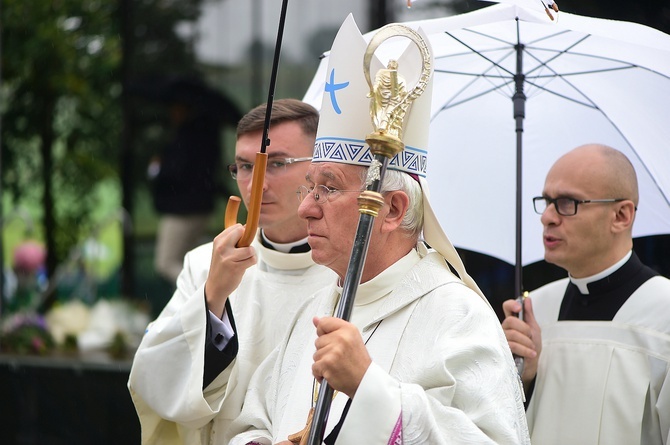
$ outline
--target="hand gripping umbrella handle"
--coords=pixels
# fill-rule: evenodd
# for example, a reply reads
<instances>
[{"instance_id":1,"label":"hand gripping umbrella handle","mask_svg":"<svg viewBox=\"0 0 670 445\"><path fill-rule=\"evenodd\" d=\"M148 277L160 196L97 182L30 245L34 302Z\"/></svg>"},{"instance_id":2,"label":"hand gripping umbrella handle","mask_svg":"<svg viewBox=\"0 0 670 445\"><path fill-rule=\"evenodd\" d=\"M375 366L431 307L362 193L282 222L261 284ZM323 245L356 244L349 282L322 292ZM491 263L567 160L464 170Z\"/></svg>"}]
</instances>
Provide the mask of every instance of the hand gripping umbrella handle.
<instances>
[{"instance_id":1,"label":"hand gripping umbrella handle","mask_svg":"<svg viewBox=\"0 0 670 445\"><path fill-rule=\"evenodd\" d=\"M515 300L521 304L521 309L517 315L519 319L523 321L524 317L524 301L528 296L528 292L526 291ZM524 368L524 358L520 356L514 355L514 360L519 376L521 376L523 372Z\"/></svg>"},{"instance_id":2,"label":"hand gripping umbrella handle","mask_svg":"<svg viewBox=\"0 0 670 445\"><path fill-rule=\"evenodd\" d=\"M258 228L263 191L268 155L260 152L256 154L253 172L252 183L252 188L244 234L237 244L236 247L248 247L252 242ZM224 228L228 228L236 223L238 210L240 205L240 198L236 196L230 196L225 212L224 223Z\"/></svg>"},{"instance_id":3,"label":"hand gripping umbrella handle","mask_svg":"<svg viewBox=\"0 0 670 445\"><path fill-rule=\"evenodd\" d=\"M283 0L281 9L270 82L262 140L261 149L256 155L252 180L252 190L248 210L247 220L244 234L237 244L237 247L246 247L250 245L258 228L264 183L268 157L265 149L269 143L268 135L271 118L276 81L287 10L288 0ZM229 200L224 217L224 229L236 223L240 202L240 198L232 196Z\"/></svg>"}]
</instances>

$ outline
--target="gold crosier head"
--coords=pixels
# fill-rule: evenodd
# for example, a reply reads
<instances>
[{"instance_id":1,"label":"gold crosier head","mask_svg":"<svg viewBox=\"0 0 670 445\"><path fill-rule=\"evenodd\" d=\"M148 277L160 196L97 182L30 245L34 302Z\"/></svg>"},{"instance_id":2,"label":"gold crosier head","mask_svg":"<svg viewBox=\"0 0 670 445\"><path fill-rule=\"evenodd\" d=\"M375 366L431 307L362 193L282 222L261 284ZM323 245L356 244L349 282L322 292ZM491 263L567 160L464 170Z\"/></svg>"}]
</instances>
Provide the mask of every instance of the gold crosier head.
<instances>
[{"instance_id":1,"label":"gold crosier head","mask_svg":"<svg viewBox=\"0 0 670 445\"><path fill-rule=\"evenodd\" d=\"M392 24L382 27L373 37L365 50L363 65L365 77L370 89L368 96L370 100L370 114L374 131L366 136L365 141L369 144L372 155L381 155L391 159L404 150L405 145L402 139L403 127L413 101L425 91L431 76L431 58L428 46L420 34L412 29L400 24ZM399 72L400 67L397 60L391 59L385 69L378 70L373 81L370 75L370 63L377 48L387 39L398 36L409 38L419 49L422 60L422 70L416 85L411 90L407 89L406 81ZM384 202L380 193L365 190L358 198L359 212L376 217ZM380 178L381 163L373 159L368 170L366 185Z\"/></svg>"}]
</instances>

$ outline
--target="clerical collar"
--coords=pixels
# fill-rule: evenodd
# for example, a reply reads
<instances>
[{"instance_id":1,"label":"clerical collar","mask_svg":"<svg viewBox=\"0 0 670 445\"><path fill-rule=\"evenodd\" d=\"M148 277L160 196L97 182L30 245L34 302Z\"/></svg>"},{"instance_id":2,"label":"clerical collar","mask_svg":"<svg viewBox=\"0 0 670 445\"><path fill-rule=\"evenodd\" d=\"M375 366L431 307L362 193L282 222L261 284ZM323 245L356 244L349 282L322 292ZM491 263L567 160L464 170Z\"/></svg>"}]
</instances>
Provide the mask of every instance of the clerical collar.
<instances>
[{"instance_id":1,"label":"clerical collar","mask_svg":"<svg viewBox=\"0 0 670 445\"><path fill-rule=\"evenodd\" d=\"M610 267L601 272L591 276L582 278L575 278L571 276L569 277L571 282L576 286L577 286L581 294L588 295L589 293L588 284L598 281L610 275L622 267L630 258L632 254L632 249L620 260L616 263Z\"/></svg>"},{"instance_id":2,"label":"clerical collar","mask_svg":"<svg viewBox=\"0 0 670 445\"><path fill-rule=\"evenodd\" d=\"M302 253L306 252L310 250L309 244L307 242L307 236L303 239L294 242L288 243L280 243L274 242L270 240L264 235L264 231L262 229L260 232L261 243L268 248L281 252L286 253Z\"/></svg>"},{"instance_id":3,"label":"clerical collar","mask_svg":"<svg viewBox=\"0 0 670 445\"><path fill-rule=\"evenodd\" d=\"M394 289L404 276L421 258L416 249L412 249L409 253L375 277L368 281L359 285L356 294L355 305L358 306L369 304L388 294ZM343 289L338 284L337 291L341 296Z\"/></svg>"}]
</instances>

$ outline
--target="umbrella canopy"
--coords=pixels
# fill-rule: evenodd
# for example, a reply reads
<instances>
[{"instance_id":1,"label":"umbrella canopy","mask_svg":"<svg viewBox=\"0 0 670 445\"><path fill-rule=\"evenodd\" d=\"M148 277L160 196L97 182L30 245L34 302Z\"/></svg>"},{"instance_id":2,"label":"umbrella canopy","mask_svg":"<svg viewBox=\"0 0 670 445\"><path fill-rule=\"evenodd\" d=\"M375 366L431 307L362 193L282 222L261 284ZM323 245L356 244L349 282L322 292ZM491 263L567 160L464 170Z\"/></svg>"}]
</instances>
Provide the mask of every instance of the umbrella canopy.
<instances>
[{"instance_id":1,"label":"umbrella canopy","mask_svg":"<svg viewBox=\"0 0 670 445\"><path fill-rule=\"evenodd\" d=\"M432 203L439 219L455 246L493 256L520 267L543 259L542 226L532 207L532 197L541 194L546 174L555 160L574 147L591 142L607 144L624 152L636 167L640 189L640 202L633 233L635 237L670 233L670 44L670 36L643 25L580 16L562 12L552 22L544 11L511 4L497 4L477 11L445 18L404 23L415 29L421 28L429 37L435 61L428 172ZM304 99L319 108L326 76L327 52Z\"/></svg>"}]
</instances>

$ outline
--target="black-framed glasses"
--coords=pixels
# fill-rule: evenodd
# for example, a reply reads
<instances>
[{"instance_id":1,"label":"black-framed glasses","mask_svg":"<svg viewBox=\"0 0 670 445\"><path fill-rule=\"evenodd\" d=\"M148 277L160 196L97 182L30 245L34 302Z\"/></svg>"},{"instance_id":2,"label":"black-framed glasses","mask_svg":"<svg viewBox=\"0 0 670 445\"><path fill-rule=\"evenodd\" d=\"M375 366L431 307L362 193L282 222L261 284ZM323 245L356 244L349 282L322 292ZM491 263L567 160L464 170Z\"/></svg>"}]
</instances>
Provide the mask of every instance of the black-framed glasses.
<instances>
[{"instance_id":1,"label":"black-framed glasses","mask_svg":"<svg viewBox=\"0 0 670 445\"><path fill-rule=\"evenodd\" d=\"M266 175L271 176L275 176L280 175L285 172L286 166L292 164L300 162L311 161L313 157L300 157L296 158L269 158L266 169ZM251 176L254 167L254 163L246 162L235 162L237 163L227 165L227 168L233 179L246 179Z\"/></svg>"},{"instance_id":2,"label":"black-framed glasses","mask_svg":"<svg viewBox=\"0 0 670 445\"><path fill-rule=\"evenodd\" d=\"M328 187L324 185L317 185L311 188L301 185L296 192L297 197L300 202L307 198L308 195L311 194L317 203L322 204L333 199L334 196L338 196L339 193L352 192L360 193L362 190L342 190Z\"/></svg>"},{"instance_id":3,"label":"black-framed glasses","mask_svg":"<svg viewBox=\"0 0 670 445\"><path fill-rule=\"evenodd\" d=\"M554 204L556 210L559 215L566 216L572 216L576 214L579 204L598 203L609 203L620 202L626 200L625 198L607 199L578 200L573 198L561 197L557 198L539 197L533 197L533 205L535 212L541 215L551 204Z\"/></svg>"}]
</instances>

